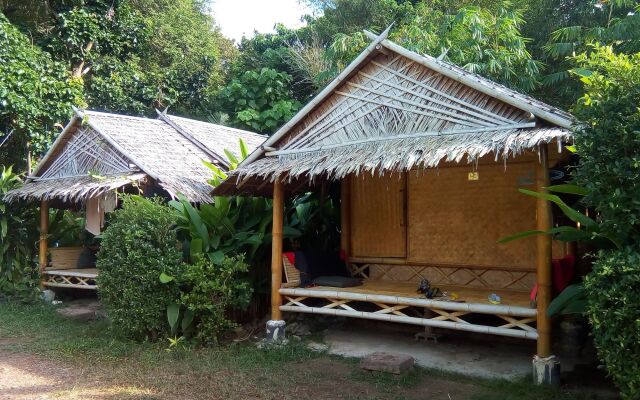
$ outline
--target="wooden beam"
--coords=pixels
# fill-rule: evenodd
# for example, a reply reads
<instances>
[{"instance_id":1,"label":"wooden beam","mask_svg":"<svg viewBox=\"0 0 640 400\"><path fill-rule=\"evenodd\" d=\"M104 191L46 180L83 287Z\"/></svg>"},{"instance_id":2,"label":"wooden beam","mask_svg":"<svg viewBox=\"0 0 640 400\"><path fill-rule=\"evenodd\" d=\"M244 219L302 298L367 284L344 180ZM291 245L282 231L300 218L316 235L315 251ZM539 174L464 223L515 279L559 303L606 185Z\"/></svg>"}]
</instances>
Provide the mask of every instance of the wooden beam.
<instances>
[{"instance_id":1,"label":"wooden beam","mask_svg":"<svg viewBox=\"0 0 640 400\"><path fill-rule=\"evenodd\" d=\"M44 289L44 272L48 264L48 240L49 218L49 208L48 201L42 199L40 207L40 228L39 251L39 265L40 287Z\"/></svg>"},{"instance_id":2,"label":"wooden beam","mask_svg":"<svg viewBox=\"0 0 640 400\"><path fill-rule=\"evenodd\" d=\"M345 262L348 263L350 254L351 222L351 209L350 205L351 197L351 192L350 177L348 176L341 180L341 249L346 257Z\"/></svg>"},{"instance_id":3,"label":"wooden beam","mask_svg":"<svg viewBox=\"0 0 640 400\"><path fill-rule=\"evenodd\" d=\"M273 199L272 206L273 210L272 233L272 249L271 272L271 320L282 320L282 314L280 310L282 303L282 297L279 292L282 282L283 263L282 258L283 236L284 189L284 185L277 177L273 185Z\"/></svg>"},{"instance_id":4,"label":"wooden beam","mask_svg":"<svg viewBox=\"0 0 640 400\"><path fill-rule=\"evenodd\" d=\"M550 235L538 235L537 240L537 283L538 287L537 296L537 329L538 333L537 348L537 356L544 358L551 356L551 324L550 319L547 315L547 309L551 300L551 272L552 240ZM539 146L539 160L536 164L536 190L540 193L547 193L547 188L549 184L548 147L546 143ZM538 198L536 202L536 206L537 230L546 231L552 229L552 219L550 203L546 199Z\"/></svg>"}]
</instances>

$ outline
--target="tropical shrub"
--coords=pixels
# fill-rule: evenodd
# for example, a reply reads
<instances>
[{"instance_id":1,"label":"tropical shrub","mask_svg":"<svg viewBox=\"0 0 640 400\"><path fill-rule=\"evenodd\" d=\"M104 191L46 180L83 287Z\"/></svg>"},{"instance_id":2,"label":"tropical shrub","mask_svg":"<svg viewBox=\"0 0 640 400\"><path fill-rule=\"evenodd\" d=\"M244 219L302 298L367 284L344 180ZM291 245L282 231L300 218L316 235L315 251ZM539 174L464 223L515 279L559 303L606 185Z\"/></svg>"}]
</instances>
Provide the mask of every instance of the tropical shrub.
<instances>
[{"instance_id":1,"label":"tropical shrub","mask_svg":"<svg viewBox=\"0 0 640 400\"><path fill-rule=\"evenodd\" d=\"M201 257L194 263L190 265L185 265L181 278L181 283L185 286L182 290L180 301L185 308L193 313L193 320L195 331L195 336L202 344L215 344L222 332L234 326L234 322L227 318L226 314L230 308L245 308L249 303L252 296L252 289L248 281L244 277L250 266L244 262L243 256L235 256L231 257L225 257L219 262L213 262L206 258Z\"/></svg>"},{"instance_id":2,"label":"tropical shrub","mask_svg":"<svg viewBox=\"0 0 640 400\"><path fill-rule=\"evenodd\" d=\"M601 252L593 266L593 271L584 279L588 302L587 312L593 331L594 342L598 350L599 357L605 364L625 399L636 399L640 397L640 331L640 254L636 248L626 247L621 250Z\"/></svg>"},{"instance_id":3,"label":"tropical shrub","mask_svg":"<svg viewBox=\"0 0 640 400\"><path fill-rule=\"evenodd\" d=\"M220 109L230 115L232 124L239 127L254 130L261 133L271 133L286 121L291 118L301 105L298 101L293 99L290 87L291 78L289 74L269 68L263 68L259 70L248 70L238 77L231 80L218 96L218 101L220 105Z\"/></svg>"},{"instance_id":4,"label":"tropical shrub","mask_svg":"<svg viewBox=\"0 0 640 400\"><path fill-rule=\"evenodd\" d=\"M98 278L98 293L115 328L127 336L139 339L147 338L154 340L167 331L169 327L165 316L168 305L177 301L180 295L177 284L173 282L164 284L159 281L160 273L175 277L180 273L182 262L182 252L179 246L175 226L176 220L174 212L158 198L146 199L139 196L122 196L122 208L114 212L108 226L102 234L101 246L97 256L97 266L100 271Z\"/></svg>"},{"instance_id":5,"label":"tropical shrub","mask_svg":"<svg viewBox=\"0 0 640 400\"><path fill-rule=\"evenodd\" d=\"M11 167L3 167L0 176L0 295L8 296L31 297L36 293L38 278L35 259L35 253L38 237L36 210L33 206L22 204L8 204L2 201L2 197L10 190L17 188L22 184L21 179L13 172Z\"/></svg>"},{"instance_id":6,"label":"tropical shrub","mask_svg":"<svg viewBox=\"0 0 640 400\"><path fill-rule=\"evenodd\" d=\"M575 113L582 123L576 130L576 147L581 157L580 165L576 172L576 181L589 190L584 203L598 214L601 232L606 236L616 236L620 238L619 248L614 250L601 250L596 256L593 270L587 277L585 286L588 300L588 316L593 327L594 339L600 358L605 362L609 372L620 389L624 398L635 399L640 397L640 363L637 356L640 352L640 291L640 114L640 54L628 55L616 55L611 48L595 46L592 53L577 57L580 68L576 71L585 87L585 95L575 108Z\"/></svg>"},{"instance_id":7,"label":"tropical shrub","mask_svg":"<svg viewBox=\"0 0 640 400\"><path fill-rule=\"evenodd\" d=\"M578 57L580 68L575 71L585 85L586 93L575 108L574 113L583 123L576 131L576 148L581 157L580 167L576 171L576 180L587 189L589 193L585 200L587 205L594 207L600 216L603 230L623 237L630 243L640 243L640 133L640 113L638 109L640 102L640 53L631 56L616 55L610 47L596 47L592 53Z\"/></svg>"},{"instance_id":8,"label":"tropical shrub","mask_svg":"<svg viewBox=\"0 0 640 400\"><path fill-rule=\"evenodd\" d=\"M33 156L42 153L50 144L58 129L55 125L64 123L69 115L71 106L81 104L82 82L72 78L62 63L53 61L49 54L42 51L32 44L30 37L21 32L0 13L0 78L0 137L13 132L12 136L0 149L0 160L23 166L29 146Z\"/></svg>"}]
</instances>

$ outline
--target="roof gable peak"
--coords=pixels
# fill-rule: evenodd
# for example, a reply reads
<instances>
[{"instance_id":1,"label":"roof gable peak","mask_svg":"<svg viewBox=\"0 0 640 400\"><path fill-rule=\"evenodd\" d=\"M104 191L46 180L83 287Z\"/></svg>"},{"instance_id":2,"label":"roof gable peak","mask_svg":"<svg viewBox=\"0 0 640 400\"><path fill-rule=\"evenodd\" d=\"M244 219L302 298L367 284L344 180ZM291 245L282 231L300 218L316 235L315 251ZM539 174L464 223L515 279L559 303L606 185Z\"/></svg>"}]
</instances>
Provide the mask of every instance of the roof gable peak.
<instances>
[{"instance_id":1,"label":"roof gable peak","mask_svg":"<svg viewBox=\"0 0 640 400\"><path fill-rule=\"evenodd\" d=\"M503 129L521 128L534 126L536 121L568 129L574 121L570 114L473 73L434 57L419 55L386 39L391 26L380 35L364 32L373 41L331 82L290 120L286 123L257 150L250 155L240 166L245 166L265 155L276 155L286 147L307 148L312 143L323 145L316 135L311 139L313 128L307 124L307 118L321 108L325 101L331 101L336 94L363 102L374 103L381 98L386 98L385 103L392 103L391 107L404 112L407 108L417 118L429 118L437 113L438 119L459 124L454 130L462 130L475 127L482 129L493 126ZM488 112L483 105L470 102L463 102L445 90L426 88L424 82L405 74L401 78L405 87L401 88L396 83L367 72L366 67L371 64L383 69L391 68L376 59L377 55L384 55L390 58L403 58L486 97L507 105L521 113L516 119L499 112ZM422 90L431 90L431 96L417 104L408 96L397 92L407 86L418 87ZM359 76L377 83L368 90L354 78ZM440 133L443 129L431 129L421 129L425 135ZM357 141L364 138L349 138L349 132L343 132L343 141L353 139ZM295 146L288 142L292 135L299 141ZM360 89L360 95L343 88ZM411 135L418 132L411 131L403 133ZM388 108L389 104L378 104ZM324 138L331 136L325 132ZM376 127L370 124L367 128Z\"/></svg>"}]
</instances>

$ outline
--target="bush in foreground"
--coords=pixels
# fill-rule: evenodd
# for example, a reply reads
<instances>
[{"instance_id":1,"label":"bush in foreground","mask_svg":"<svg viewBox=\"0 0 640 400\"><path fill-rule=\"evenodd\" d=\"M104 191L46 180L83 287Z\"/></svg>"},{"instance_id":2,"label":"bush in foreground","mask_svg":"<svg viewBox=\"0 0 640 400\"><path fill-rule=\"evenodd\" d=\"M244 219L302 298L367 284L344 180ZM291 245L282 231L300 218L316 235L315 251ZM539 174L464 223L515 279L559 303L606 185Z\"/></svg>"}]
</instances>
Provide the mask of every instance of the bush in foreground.
<instances>
[{"instance_id":1,"label":"bush in foreground","mask_svg":"<svg viewBox=\"0 0 640 400\"><path fill-rule=\"evenodd\" d=\"M235 326L234 322L227 318L226 314L230 309L245 308L251 300L252 290L249 283L246 279L242 279L241 275L247 272L250 267L244 261L244 256L234 256L232 257L225 257L219 262L213 263L203 256L192 265L185 265L185 270L181 278L185 284L181 298L182 305L194 313L195 335L202 344L209 344L216 343L219 336L222 332Z\"/></svg>"},{"instance_id":2,"label":"bush in foreground","mask_svg":"<svg viewBox=\"0 0 640 400\"><path fill-rule=\"evenodd\" d=\"M596 212L603 237L619 238L616 250L598 252L593 269L585 281L588 303L588 314L593 328L594 340L600 357L605 363L610 374L626 399L640 399L640 274L640 157L640 112L638 108L640 101L640 53L632 55L616 54L611 47L595 47L592 52L578 57L580 69L576 70L585 86L585 95L574 110L581 123L576 130L576 146L581 158L576 174L577 181L587 189L589 194L585 199L586 205Z\"/></svg>"},{"instance_id":3,"label":"bush in foreground","mask_svg":"<svg viewBox=\"0 0 640 400\"><path fill-rule=\"evenodd\" d=\"M621 250L602 252L594 264L594 268L584 281L589 300L588 315L592 325L595 343L600 358L605 364L625 398L636 399L640 397L640 253L629 247Z\"/></svg>"},{"instance_id":4,"label":"bush in foreground","mask_svg":"<svg viewBox=\"0 0 640 400\"><path fill-rule=\"evenodd\" d=\"M179 273L182 265L182 252L178 245L175 214L157 198L149 200L138 196L123 196L123 207L115 211L109 225L103 233L97 264L100 273L98 277L98 293L115 328L127 336L138 339L148 338L154 340L168 331L168 323L166 317L166 309L169 304L177 301L180 295L177 285L160 283L159 278L161 273L174 276Z\"/></svg>"},{"instance_id":5,"label":"bush in foreground","mask_svg":"<svg viewBox=\"0 0 640 400\"><path fill-rule=\"evenodd\" d=\"M35 256L36 244L38 240L38 232L36 222L36 209L32 205L21 203L9 204L3 201L2 197L9 191L20 187L22 183L20 177L12 171L12 167L1 166L0 173L0 300L4 297L32 300L36 297L38 280Z\"/></svg>"}]
</instances>

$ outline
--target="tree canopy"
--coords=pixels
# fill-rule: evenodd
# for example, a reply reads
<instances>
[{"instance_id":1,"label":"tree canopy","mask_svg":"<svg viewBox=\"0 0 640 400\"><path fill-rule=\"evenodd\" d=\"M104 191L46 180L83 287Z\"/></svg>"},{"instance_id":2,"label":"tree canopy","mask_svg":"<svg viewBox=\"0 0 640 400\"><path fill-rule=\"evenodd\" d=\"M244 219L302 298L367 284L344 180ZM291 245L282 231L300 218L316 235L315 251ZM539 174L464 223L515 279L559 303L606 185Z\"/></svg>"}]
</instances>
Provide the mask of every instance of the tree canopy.
<instances>
[{"instance_id":1,"label":"tree canopy","mask_svg":"<svg viewBox=\"0 0 640 400\"><path fill-rule=\"evenodd\" d=\"M594 42L611 46L615 53L630 54L640 50L638 2L633 0L527 0L518 3L501 0L304 0L315 12L304 17L307 25L293 30L277 24L274 33L257 33L236 43L222 36L205 0L0 0L2 38L3 73L7 78L0 85L0 136L15 132L0 151L18 156L8 162L25 164L28 142L34 158L41 155L69 116L71 104L135 115L154 115L154 109L170 109L173 113L227 124L268 134L275 131L357 55L368 44L362 29L378 32L393 24L389 38L415 51L443 58L523 92L531 93L549 102L569 109L585 90L569 72L577 67L578 56L590 53Z\"/></svg>"}]
</instances>

